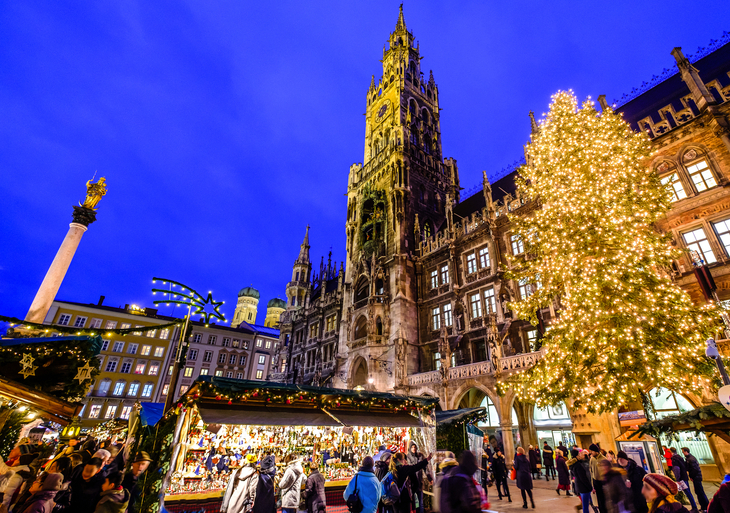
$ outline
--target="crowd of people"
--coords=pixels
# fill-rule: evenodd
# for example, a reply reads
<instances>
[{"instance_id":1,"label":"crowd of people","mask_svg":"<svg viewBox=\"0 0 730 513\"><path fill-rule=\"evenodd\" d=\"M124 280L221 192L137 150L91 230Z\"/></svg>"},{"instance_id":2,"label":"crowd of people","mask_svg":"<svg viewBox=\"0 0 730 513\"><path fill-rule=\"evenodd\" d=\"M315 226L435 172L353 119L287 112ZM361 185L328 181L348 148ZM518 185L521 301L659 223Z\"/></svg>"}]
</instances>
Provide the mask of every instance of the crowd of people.
<instances>
[{"instance_id":1,"label":"crowd of people","mask_svg":"<svg viewBox=\"0 0 730 513\"><path fill-rule=\"evenodd\" d=\"M152 461L146 452L140 450L127 470L129 457L129 446L115 443L110 439L101 441L88 436L85 440L73 438L65 444L32 443L26 439L20 441L10 452L6 461L0 463L0 513L138 513L141 491L137 483Z\"/></svg>"}]
</instances>

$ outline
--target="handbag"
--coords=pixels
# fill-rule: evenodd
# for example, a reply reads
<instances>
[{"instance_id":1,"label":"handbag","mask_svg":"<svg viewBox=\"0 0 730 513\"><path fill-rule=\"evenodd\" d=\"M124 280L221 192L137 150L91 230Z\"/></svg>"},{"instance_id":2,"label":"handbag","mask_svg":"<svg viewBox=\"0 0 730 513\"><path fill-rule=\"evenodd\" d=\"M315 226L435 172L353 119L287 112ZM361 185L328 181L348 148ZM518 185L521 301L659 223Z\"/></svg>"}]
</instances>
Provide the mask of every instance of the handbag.
<instances>
[{"instance_id":1,"label":"handbag","mask_svg":"<svg viewBox=\"0 0 730 513\"><path fill-rule=\"evenodd\" d=\"M347 497L346 503L348 510L352 513L360 513L363 509L363 504L359 496L359 490L357 484L358 475L356 473L355 478L354 491Z\"/></svg>"},{"instance_id":2,"label":"handbag","mask_svg":"<svg viewBox=\"0 0 730 513\"><path fill-rule=\"evenodd\" d=\"M516 480L516 469L513 467L510 472L510 479L512 480Z\"/></svg>"}]
</instances>

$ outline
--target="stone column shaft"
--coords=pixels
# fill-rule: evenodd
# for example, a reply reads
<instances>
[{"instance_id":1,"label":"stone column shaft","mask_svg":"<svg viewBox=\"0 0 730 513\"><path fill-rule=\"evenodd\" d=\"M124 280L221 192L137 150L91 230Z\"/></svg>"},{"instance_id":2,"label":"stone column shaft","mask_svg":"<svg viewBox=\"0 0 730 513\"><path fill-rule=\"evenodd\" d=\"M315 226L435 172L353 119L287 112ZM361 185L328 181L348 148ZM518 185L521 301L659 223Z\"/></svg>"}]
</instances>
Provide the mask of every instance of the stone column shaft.
<instances>
[{"instance_id":1,"label":"stone column shaft","mask_svg":"<svg viewBox=\"0 0 730 513\"><path fill-rule=\"evenodd\" d=\"M43 322L54 300L80 242L83 233L89 228L81 223L72 222L66 235L34 299L26 316L25 320L30 322L39 323Z\"/></svg>"}]
</instances>

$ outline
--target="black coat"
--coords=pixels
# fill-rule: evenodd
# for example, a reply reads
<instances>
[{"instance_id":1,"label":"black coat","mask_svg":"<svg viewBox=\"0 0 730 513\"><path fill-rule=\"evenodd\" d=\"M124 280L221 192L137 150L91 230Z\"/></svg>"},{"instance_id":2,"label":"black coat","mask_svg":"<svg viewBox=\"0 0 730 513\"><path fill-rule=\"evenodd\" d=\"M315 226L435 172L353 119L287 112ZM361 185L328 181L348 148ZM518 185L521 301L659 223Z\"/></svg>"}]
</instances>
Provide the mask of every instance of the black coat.
<instances>
[{"instance_id":1,"label":"black coat","mask_svg":"<svg viewBox=\"0 0 730 513\"><path fill-rule=\"evenodd\" d=\"M531 470L532 471L536 471L538 467L538 464L540 464L540 457L539 452L535 449L530 449L528 450L529 456L529 462Z\"/></svg>"},{"instance_id":2,"label":"black coat","mask_svg":"<svg viewBox=\"0 0 730 513\"><path fill-rule=\"evenodd\" d=\"M374 468L374 473L376 477L381 482L387 474L389 470L389 463L384 461L376 461Z\"/></svg>"},{"instance_id":3,"label":"black coat","mask_svg":"<svg viewBox=\"0 0 730 513\"><path fill-rule=\"evenodd\" d=\"M558 485L570 486L571 483L569 470L567 466L566 459L562 455L558 455L556 459L556 465L558 477Z\"/></svg>"},{"instance_id":4,"label":"black coat","mask_svg":"<svg viewBox=\"0 0 730 513\"><path fill-rule=\"evenodd\" d=\"M401 489L401 495L399 500L394 506L395 512L400 513L410 513L411 509L411 494L408 490L408 486L405 486L406 481L420 471L425 469L430 461L425 459L414 465L402 465L397 468L395 479L398 488Z\"/></svg>"},{"instance_id":5,"label":"black coat","mask_svg":"<svg viewBox=\"0 0 730 513\"><path fill-rule=\"evenodd\" d=\"M93 513L96 508L97 503L100 497L101 489L106 477L100 471L88 481L85 481L80 473L71 481L71 497L70 510L74 513Z\"/></svg>"},{"instance_id":6,"label":"black coat","mask_svg":"<svg viewBox=\"0 0 730 513\"><path fill-rule=\"evenodd\" d=\"M252 509L252 513L276 513L276 504L273 479L270 475L260 472L258 481L255 500Z\"/></svg>"},{"instance_id":7,"label":"black coat","mask_svg":"<svg viewBox=\"0 0 730 513\"><path fill-rule=\"evenodd\" d=\"M543 465L547 467L554 467L554 452L551 447L548 445L543 447L542 455L543 459Z\"/></svg>"},{"instance_id":8,"label":"black coat","mask_svg":"<svg viewBox=\"0 0 730 513\"><path fill-rule=\"evenodd\" d=\"M629 459L625 470L627 474L627 478L631 483L631 489L634 507L633 510L636 513L648 513L648 505L641 491L643 487L643 479L646 474L645 469L637 464L634 460Z\"/></svg>"},{"instance_id":9,"label":"black coat","mask_svg":"<svg viewBox=\"0 0 730 513\"><path fill-rule=\"evenodd\" d=\"M689 453L685 458L686 462L687 472L689 476L692 480L702 480L702 474L700 465L696 457Z\"/></svg>"},{"instance_id":10,"label":"black coat","mask_svg":"<svg viewBox=\"0 0 730 513\"><path fill-rule=\"evenodd\" d=\"M531 472L531 465L527 458L524 454L516 454L514 462L514 466L516 473L516 486L521 490L531 490L533 487Z\"/></svg>"},{"instance_id":11,"label":"black coat","mask_svg":"<svg viewBox=\"0 0 730 513\"><path fill-rule=\"evenodd\" d=\"M593 489L593 485L591 476L589 462L585 459L576 461L571 467L571 471L575 479L576 493L590 493Z\"/></svg>"},{"instance_id":12,"label":"black coat","mask_svg":"<svg viewBox=\"0 0 730 513\"><path fill-rule=\"evenodd\" d=\"M492 459L492 470L494 474L495 479L502 479L508 476L507 471L505 457L495 455Z\"/></svg>"},{"instance_id":13,"label":"black coat","mask_svg":"<svg viewBox=\"0 0 730 513\"><path fill-rule=\"evenodd\" d=\"M673 454L671 459L672 461L672 465L679 468L679 479L683 481L688 481L689 477L687 471L687 467L682 457L677 454Z\"/></svg>"},{"instance_id":14,"label":"black coat","mask_svg":"<svg viewBox=\"0 0 730 513\"><path fill-rule=\"evenodd\" d=\"M318 470L314 469L307 478L305 490L307 509L308 513L317 513L320 511L326 511L325 480L321 473Z\"/></svg>"}]
</instances>

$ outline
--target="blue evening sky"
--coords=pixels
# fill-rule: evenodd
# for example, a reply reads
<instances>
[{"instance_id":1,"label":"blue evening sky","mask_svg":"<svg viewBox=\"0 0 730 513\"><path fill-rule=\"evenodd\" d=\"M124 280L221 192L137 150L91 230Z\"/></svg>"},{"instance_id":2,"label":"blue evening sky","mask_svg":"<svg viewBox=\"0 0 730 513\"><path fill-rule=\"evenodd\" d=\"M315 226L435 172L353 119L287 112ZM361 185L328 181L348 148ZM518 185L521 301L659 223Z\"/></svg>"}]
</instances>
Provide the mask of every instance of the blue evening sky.
<instances>
[{"instance_id":1,"label":"blue evening sky","mask_svg":"<svg viewBox=\"0 0 730 513\"><path fill-rule=\"evenodd\" d=\"M57 298L90 303L105 295L107 305L151 305L151 276L174 278L226 301L225 313L231 318L238 289L252 284L262 292L258 321L263 322L266 301L282 296L308 222L311 226L312 256L316 263L331 248L337 262L344 257L347 176L350 164L363 160L365 95L372 73L380 77L383 45L396 24L399 0L357 2L273 1L29 2L0 2L0 167L3 204L0 226L0 314L23 317L67 229L73 205L84 198L86 181L96 173L107 178L109 194L101 201L97 220L85 235ZM439 88L444 156L457 159L464 188L478 184L483 168L492 176L519 157L529 133L528 111L544 112L554 91L571 88L581 97L605 93L610 101L675 63L669 52L678 45L690 54L730 29L730 1L708 1L695 5L684 1L536 2L410 1L404 5L406 24L420 42L423 70L432 69Z\"/></svg>"}]
</instances>

